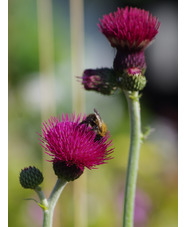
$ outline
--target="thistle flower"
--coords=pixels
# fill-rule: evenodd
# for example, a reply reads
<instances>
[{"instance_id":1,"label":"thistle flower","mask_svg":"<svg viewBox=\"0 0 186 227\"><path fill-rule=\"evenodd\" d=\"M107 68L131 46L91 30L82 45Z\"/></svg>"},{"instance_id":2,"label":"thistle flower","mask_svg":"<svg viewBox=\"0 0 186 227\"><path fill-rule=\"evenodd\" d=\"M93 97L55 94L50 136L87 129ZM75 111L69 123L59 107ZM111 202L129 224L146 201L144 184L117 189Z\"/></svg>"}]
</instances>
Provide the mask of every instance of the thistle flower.
<instances>
[{"instance_id":1,"label":"thistle flower","mask_svg":"<svg viewBox=\"0 0 186 227\"><path fill-rule=\"evenodd\" d=\"M154 38L158 32L159 27L161 22L158 22L157 18L152 16L149 12L144 10L130 7L130 9L127 5L124 9L119 7L117 11L108 15L104 15L102 20L101 18L98 25L101 31L107 38L113 47L115 47L118 49L125 49L131 51L139 51L145 49L150 43Z\"/></svg>"},{"instance_id":2,"label":"thistle flower","mask_svg":"<svg viewBox=\"0 0 186 227\"><path fill-rule=\"evenodd\" d=\"M117 76L114 70L113 69L105 68L102 68L98 69L86 69L84 72L82 78L81 76L82 82L83 85L86 90L91 90L99 92L105 95L109 95L113 93L117 88Z\"/></svg>"},{"instance_id":3,"label":"thistle flower","mask_svg":"<svg viewBox=\"0 0 186 227\"><path fill-rule=\"evenodd\" d=\"M108 141L109 137L109 133L99 141L95 141L96 133L90 127L85 124L81 124L81 117L79 114L76 119L75 114L71 115L63 115L62 113L62 118L51 117L48 121L43 123L41 139L39 139L41 142L41 146L46 150L44 151L52 157L53 166L55 173L59 178L63 178L68 181L74 180L78 178L83 172L85 167L89 169L96 168L97 165L104 164L108 160L112 158L110 155L113 151L113 148L110 148L112 140ZM85 116L84 116L82 120L85 120Z\"/></svg>"},{"instance_id":4,"label":"thistle flower","mask_svg":"<svg viewBox=\"0 0 186 227\"><path fill-rule=\"evenodd\" d=\"M100 30L106 37L109 41L112 47L117 48L117 53L114 60L113 66L114 70L120 72L122 78L125 75L122 75L127 69L132 70L135 68L137 68L144 72L146 68L146 65L144 51L146 47L150 44L157 34L159 29L160 23L157 18L153 16L147 11L140 9L129 7L128 6L124 8L118 8L116 12L108 14L103 16L103 19L100 19L98 26ZM133 79L133 77L130 78Z\"/></svg>"}]
</instances>

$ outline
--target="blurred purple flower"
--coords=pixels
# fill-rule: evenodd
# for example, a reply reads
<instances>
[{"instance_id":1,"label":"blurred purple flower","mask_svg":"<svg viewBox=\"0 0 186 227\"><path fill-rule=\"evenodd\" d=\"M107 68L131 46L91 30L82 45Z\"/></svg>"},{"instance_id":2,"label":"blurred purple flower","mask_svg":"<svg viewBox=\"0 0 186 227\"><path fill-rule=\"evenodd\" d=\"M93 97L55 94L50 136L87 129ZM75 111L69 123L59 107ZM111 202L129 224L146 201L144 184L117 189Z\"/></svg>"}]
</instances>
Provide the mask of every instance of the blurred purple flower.
<instances>
[{"instance_id":1,"label":"blurred purple flower","mask_svg":"<svg viewBox=\"0 0 186 227\"><path fill-rule=\"evenodd\" d=\"M33 202L32 203L28 203L27 209L33 225L36 226L41 226L42 224L42 209Z\"/></svg>"},{"instance_id":2,"label":"blurred purple flower","mask_svg":"<svg viewBox=\"0 0 186 227\"><path fill-rule=\"evenodd\" d=\"M134 224L137 226L135 227L144 226L148 219L148 216L152 206L151 201L148 195L145 193L139 190L137 190L135 200L134 217Z\"/></svg>"},{"instance_id":3,"label":"blurred purple flower","mask_svg":"<svg viewBox=\"0 0 186 227\"><path fill-rule=\"evenodd\" d=\"M150 198L147 193L146 193L141 190L137 189L135 199L134 217L134 226L137 227L145 227L147 224L149 214L152 208L152 203ZM121 190L118 197L118 203L120 212L122 213L123 207L123 191Z\"/></svg>"}]
</instances>

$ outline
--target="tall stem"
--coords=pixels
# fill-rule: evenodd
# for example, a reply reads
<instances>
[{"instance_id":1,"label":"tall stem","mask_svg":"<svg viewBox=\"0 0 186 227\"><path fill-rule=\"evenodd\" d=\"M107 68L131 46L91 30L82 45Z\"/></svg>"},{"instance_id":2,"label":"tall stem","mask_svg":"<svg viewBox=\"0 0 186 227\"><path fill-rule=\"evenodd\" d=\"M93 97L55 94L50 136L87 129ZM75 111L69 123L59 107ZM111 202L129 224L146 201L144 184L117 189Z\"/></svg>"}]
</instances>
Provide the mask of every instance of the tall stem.
<instances>
[{"instance_id":1,"label":"tall stem","mask_svg":"<svg viewBox=\"0 0 186 227\"><path fill-rule=\"evenodd\" d=\"M124 91L128 102L129 111L131 128L130 137L130 146L128 162L126 181L125 189L124 206L123 223L123 227L133 227L134 211L135 194L136 188L137 176L139 157L140 150L141 134L141 125L140 112L140 108L139 97L138 92L132 92Z\"/></svg>"},{"instance_id":2,"label":"tall stem","mask_svg":"<svg viewBox=\"0 0 186 227\"><path fill-rule=\"evenodd\" d=\"M52 227L53 217L54 209L61 193L65 186L67 182L65 180L58 178L58 179L54 188L48 200L48 205L47 209L43 209L43 227Z\"/></svg>"},{"instance_id":3,"label":"tall stem","mask_svg":"<svg viewBox=\"0 0 186 227\"><path fill-rule=\"evenodd\" d=\"M71 42L71 59L72 81L72 108L73 112L80 113L85 112L85 94L80 83L77 83L76 75L81 75L84 69L84 4L85 0L70 0L70 20ZM87 180L88 180L86 171L78 180L73 182L73 212L74 216L73 220L74 222L73 227L84 227L88 226L87 209Z\"/></svg>"}]
</instances>

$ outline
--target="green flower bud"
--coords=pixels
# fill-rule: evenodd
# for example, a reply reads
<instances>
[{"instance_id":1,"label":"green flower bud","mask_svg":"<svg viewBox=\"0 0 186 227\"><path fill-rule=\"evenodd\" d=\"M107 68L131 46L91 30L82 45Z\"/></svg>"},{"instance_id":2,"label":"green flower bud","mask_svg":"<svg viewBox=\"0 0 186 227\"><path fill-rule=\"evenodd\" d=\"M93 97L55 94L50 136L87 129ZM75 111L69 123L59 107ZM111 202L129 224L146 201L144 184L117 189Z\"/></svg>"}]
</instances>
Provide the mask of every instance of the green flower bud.
<instances>
[{"instance_id":1,"label":"green flower bud","mask_svg":"<svg viewBox=\"0 0 186 227\"><path fill-rule=\"evenodd\" d=\"M130 68L126 70L125 71L122 76L122 88L129 91L139 91L143 89L145 87L146 83L146 78L143 74L142 70L141 70L137 68Z\"/></svg>"},{"instance_id":2,"label":"green flower bud","mask_svg":"<svg viewBox=\"0 0 186 227\"><path fill-rule=\"evenodd\" d=\"M79 167L74 164L70 166L67 166L66 162L58 161L54 161L53 163L53 167L55 174L59 177L57 178L62 178L66 180L67 181L73 181L78 178L80 177L83 172L83 170L79 168Z\"/></svg>"},{"instance_id":3,"label":"green flower bud","mask_svg":"<svg viewBox=\"0 0 186 227\"><path fill-rule=\"evenodd\" d=\"M20 184L21 184L23 188L27 188L34 189L43 182L43 176L39 169L36 168L36 167L32 167L30 166L26 168L22 169L19 177Z\"/></svg>"}]
</instances>

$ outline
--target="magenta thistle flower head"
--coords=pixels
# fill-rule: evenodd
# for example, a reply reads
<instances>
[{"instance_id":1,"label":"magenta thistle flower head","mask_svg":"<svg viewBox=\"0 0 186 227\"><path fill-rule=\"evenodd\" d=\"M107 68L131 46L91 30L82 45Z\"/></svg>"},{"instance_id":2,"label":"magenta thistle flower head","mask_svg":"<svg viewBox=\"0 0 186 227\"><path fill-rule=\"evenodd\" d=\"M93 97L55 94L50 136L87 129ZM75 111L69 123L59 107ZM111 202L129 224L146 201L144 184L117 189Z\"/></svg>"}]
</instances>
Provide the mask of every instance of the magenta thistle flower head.
<instances>
[{"instance_id":1,"label":"magenta thistle flower head","mask_svg":"<svg viewBox=\"0 0 186 227\"><path fill-rule=\"evenodd\" d=\"M103 17L98 25L100 31L104 34L111 44L111 46L117 48L117 52L116 56L114 60L113 69L119 72L122 73L127 69L130 68L138 68L141 70L146 70L146 65L144 53L145 48L150 44L157 34L159 29L160 23L157 18L153 16L147 11L141 9L129 7L128 6L124 8L118 8L116 12L105 15Z\"/></svg>"},{"instance_id":2,"label":"magenta thistle flower head","mask_svg":"<svg viewBox=\"0 0 186 227\"><path fill-rule=\"evenodd\" d=\"M88 90L92 90L98 92L102 93L100 94L108 95L112 94L117 88L117 76L114 70L113 69L105 68L102 68L98 69L86 69L83 73L82 79L82 83L85 89Z\"/></svg>"},{"instance_id":3,"label":"magenta thistle flower head","mask_svg":"<svg viewBox=\"0 0 186 227\"><path fill-rule=\"evenodd\" d=\"M85 166L89 169L93 169L98 165L106 163L108 159L113 158L109 155L113 152L113 148L111 148L111 139L109 142L108 140L110 136L109 133L105 136L100 139L101 140L96 140L96 132L90 128L87 124L79 124L85 119L85 115L82 120L79 114L76 119L75 114L71 115L63 115L62 113L62 117L57 118L52 116L48 121L43 123L42 134L40 139L42 147L44 148L46 153L52 157L53 166L55 173L58 177L63 178L68 181L71 181L79 177L83 173Z\"/></svg>"},{"instance_id":4,"label":"magenta thistle flower head","mask_svg":"<svg viewBox=\"0 0 186 227\"><path fill-rule=\"evenodd\" d=\"M103 16L103 19L100 19L100 24L98 24L100 30L107 38L113 47L132 50L141 50L145 48L154 38L158 32L159 27L160 23L157 18L153 16L147 11L141 9L129 7L128 6L124 8L119 8L116 12L108 14Z\"/></svg>"}]
</instances>

